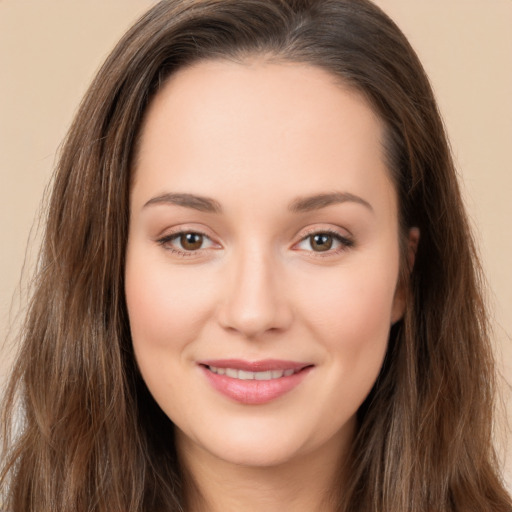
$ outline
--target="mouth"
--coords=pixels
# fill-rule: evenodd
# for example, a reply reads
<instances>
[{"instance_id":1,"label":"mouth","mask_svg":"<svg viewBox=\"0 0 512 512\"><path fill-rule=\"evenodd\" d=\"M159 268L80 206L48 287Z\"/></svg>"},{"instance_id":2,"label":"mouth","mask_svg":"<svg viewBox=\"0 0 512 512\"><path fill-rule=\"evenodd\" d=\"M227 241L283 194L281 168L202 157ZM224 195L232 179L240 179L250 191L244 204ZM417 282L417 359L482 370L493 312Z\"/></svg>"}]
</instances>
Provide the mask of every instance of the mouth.
<instances>
[{"instance_id":1,"label":"mouth","mask_svg":"<svg viewBox=\"0 0 512 512\"><path fill-rule=\"evenodd\" d=\"M206 367L212 372L219 375L225 375L230 378L242 380L253 380L266 381L274 379L278 379L284 377L288 377L302 370L287 369L285 370L277 370L257 371L255 372L251 371L239 370L235 368L227 368L211 366Z\"/></svg>"},{"instance_id":2,"label":"mouth","mask_svg":"<svg viewBox=\"0 0 512 512\"><path fill-rule=\"evenodd\" d=\"M243 404L250 405L264 404L280 397L298 386L314 366L313 364L278 360L268 360L251 362L239 360L216 360L214 361L203 361L199 363L209 382L214 389L230 399Z\"/></svg>"}]
</instances>

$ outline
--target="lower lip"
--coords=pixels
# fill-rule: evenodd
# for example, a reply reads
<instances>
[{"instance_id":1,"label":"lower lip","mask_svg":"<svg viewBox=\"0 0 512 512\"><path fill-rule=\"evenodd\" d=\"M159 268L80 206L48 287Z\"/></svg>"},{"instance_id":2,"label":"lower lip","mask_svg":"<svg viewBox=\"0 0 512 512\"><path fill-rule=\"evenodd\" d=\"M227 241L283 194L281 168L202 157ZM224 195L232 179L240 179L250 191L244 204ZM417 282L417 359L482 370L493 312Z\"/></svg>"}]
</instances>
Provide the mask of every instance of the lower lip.
<instances>
[{"instance_id":1,"label":"lower lip","mask_svg":"<svg viewBox=\"0 0 512 512\"><path fill-rule=\"evenodd\" d=\"M218 391L229 398L240 403L250 405L257 405L266 403L276 399L292 390L300 384L313 367L308 367L290 376L284 376L276 379L264 380L244 380L232 378L214 373L202 365L202 369L212 386Z\"/></svg>"}]
</instances>

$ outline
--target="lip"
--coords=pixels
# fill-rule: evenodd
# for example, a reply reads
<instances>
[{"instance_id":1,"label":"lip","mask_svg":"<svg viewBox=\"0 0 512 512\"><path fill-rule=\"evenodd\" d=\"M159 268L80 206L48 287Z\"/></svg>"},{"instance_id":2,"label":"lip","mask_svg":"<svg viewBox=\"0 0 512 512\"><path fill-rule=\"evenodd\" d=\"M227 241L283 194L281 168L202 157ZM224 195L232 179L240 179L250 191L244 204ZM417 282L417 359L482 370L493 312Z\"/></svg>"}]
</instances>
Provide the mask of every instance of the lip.
<instances>
[{"instance_id":1,"label":"lip","mask_svg":"<svg viewBox=\"0 0 512 512\"><path fill-rule=\"evenodd\" d=\"M237 359L225 359L221 360L205 360L198 363L211 386L225 396L239 403L249 405L258 405L267 403L280 397L296 388L313 368L312 363L302 363L294 361L275 360L271 359L256 361L248 361ZM294 374L268 380L243 380L218 374L209 370L209 366L220 368L229 368L252 372L259 372L277 370L294 370Z\"/></svg>"}]
</instances>

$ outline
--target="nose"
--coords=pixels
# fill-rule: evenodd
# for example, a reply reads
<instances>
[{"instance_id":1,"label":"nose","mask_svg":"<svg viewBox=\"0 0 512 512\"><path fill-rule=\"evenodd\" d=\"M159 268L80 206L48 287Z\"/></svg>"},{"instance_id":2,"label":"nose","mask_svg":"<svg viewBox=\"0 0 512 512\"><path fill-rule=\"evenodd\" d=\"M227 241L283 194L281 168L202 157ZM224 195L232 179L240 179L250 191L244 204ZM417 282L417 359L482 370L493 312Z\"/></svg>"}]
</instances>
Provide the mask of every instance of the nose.
<instances>
[{"instance_id":1,"label":"nose","mask_svg":"<svg viewBox=\"0 0 512 512\"><path fill-rule=\"evenodd\" d=\"M218 314L219 323L224 329L236 332L244 337L253 339L271 331L276 332L286 330L291 324L293 317L291 305L287 299L286 287L284 284L283 273L276 261L265 251L253 248L245 251L236 257L236 261L230 265L229 274L219 307Z\"/></svg>"}]
</instances>

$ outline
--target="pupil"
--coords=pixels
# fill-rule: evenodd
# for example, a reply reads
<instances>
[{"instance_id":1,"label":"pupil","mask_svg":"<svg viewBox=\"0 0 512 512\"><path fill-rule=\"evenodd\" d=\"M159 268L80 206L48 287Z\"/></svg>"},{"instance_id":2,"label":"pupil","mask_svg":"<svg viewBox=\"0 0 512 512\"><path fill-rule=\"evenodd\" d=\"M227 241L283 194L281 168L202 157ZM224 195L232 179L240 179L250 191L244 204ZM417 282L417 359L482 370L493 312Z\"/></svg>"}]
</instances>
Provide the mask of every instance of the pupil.
<instances>
[{"instance_id":1,"label":"pupil","mask_svg":"<svg viewBox=\"0 0 512 512\"><path fill-rule=\"evenodd\" d=\"M319 251L324 251L329 250L332 246L332 236L328 234L317 234L313 236L312 249Z\"/></svg>"},{"instance_id":2,"label":"pupil","mask_svg":"<svg viewBox=\"0 0 512 512\"><path fill-rule=\"evenodd\" d=\"M203 240L203 236L199 234L195 233L187 233L182 235L180 241L183 248L188 250L192 250L200 248Z\"/></svg>"}]
</instances>

